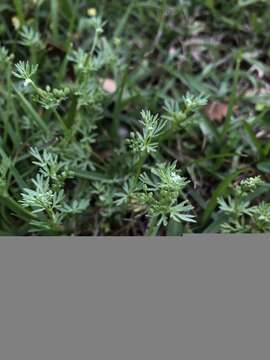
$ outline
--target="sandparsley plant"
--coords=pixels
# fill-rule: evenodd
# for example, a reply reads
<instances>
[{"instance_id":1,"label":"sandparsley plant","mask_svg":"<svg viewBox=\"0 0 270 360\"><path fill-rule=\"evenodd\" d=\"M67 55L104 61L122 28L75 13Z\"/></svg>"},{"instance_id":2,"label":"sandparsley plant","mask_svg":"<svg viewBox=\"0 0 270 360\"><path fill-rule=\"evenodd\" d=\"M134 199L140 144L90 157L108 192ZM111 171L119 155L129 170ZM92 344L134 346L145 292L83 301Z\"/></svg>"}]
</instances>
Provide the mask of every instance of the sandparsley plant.
<instances>
[{"instance_id":1,"label":"sandparsley plant","mask_svg":"<svg viewBox=\"0 0 270 360\"><path fill-rule=\"evenodd\" d=\"M186 178L182 177L176 169L176 163L171 164L165 163L161 163L151 169L151 174L144 173L140 176L140 180L142 183L142 190L137 195L137 197L139 204L146 207L146 211L151 220L149 231L151 235L153 231L156 233L160 225L168 226L167 225L170 218L178 222L195 222L194 217L195 217L191 212L193 207L187 199L183 200L185 196L183 190L189 182ZM179 202L179 198L183 199Z\"/></svg>"},{"instance_id":2,"label":"sandparsley plant","mask_svg":"<svg viewBox=\"0 0 270 360\"><path fill-rule=\"evenodd\" d=\"M15 64L15 70L13 71L13 75L18 78L24 80L24 85L26 86L29 84L33 84L32 78L35 73L36 73L38 68L38 64L32 65L34 64L29 64L29 62L28 61L24 62L25 61L20 61L19 63Z\"/></svg>"},{"instance_id":3,"label":"sandparsley plant","mask_svg":"<svg viewBox=\"0 0 270 360\"><path fill-rule=\"evenodd\" d=\"M53 235L179 235L184 233L217 232L235 233L244 232L265 232L270 230L269 208L270 132L267 120L269 111L269 73L267 60L269 56L269 3L224 1L217 5L210 1L150 1L115 2L85 1L2 1L0 7L0 212L0 234L15 235L47 234ZM245 180L235 182L240 173L251 176Z\"/></svg>"},{"instance_id":4,"label":"sandparsley plant","mask_svg":"<svg viewBox=\"0 0 270 360\"><path fill-rule=\"evenodd\" d=\"M264 183L258 175L241 181L233 190L232 195L227 196L227 199L221 198L218 199L219 207L220 211L226 215L226 220L221 225L221 232L228 233L234 233L267 232L270 228L270 221L269 208L270 204L260 201L256 204L253 203L253 194L258 188L264 185Z\"/></svg>"}]
</instances>

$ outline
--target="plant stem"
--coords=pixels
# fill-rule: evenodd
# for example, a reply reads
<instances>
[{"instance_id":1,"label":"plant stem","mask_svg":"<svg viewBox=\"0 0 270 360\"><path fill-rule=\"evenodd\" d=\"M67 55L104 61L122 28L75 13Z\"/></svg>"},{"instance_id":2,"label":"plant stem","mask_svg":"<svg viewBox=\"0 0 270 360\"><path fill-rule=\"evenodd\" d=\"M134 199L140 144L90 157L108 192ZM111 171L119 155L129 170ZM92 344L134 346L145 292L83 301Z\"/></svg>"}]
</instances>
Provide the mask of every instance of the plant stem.
<instances>
[{"instance_id":1,"label":"plant stem","mask_svg":"<svg viewBox=\"0 0 270 360\"><path fill-rule=\"evenodd\" d=\"M233 108L236 102L237 98L237 85L239 80L240 72L240 66L242 57L242 53L241 52L237 54L236 59L236 66L234 74L234 78L233 82L232 91L229 102L227 115L225 121L222 131L221 137L221 141L223 144L226 135L228 132L230 125L231 119L233 112Z\"/></svg>"},{"instance_id":2,"label":"plant stem","mask_svg":"<svg viewBox=\"0 0 270 360\"><path fill-rule=\"evenodd\" d=\"M119 140L119 134L120 120L121 102L124 90L125 85L128 77L128 65L125 69L120 86L120 87L114 109L113 118L112 131L112 135L114 140L117 141Z\"/></svg>"},{"instance_id":3,"label":"plant stem","mask_svg":"<svg viewBox=\"0 0 270 360\"><path fill-rule=\"evenodd\" d=\"M13 0L13 2L17 15L19 19L21 27L23 24L24 26L24 21L25 21L24 19L23 4L21 0Z\"/></svg>"},{"instance_id":4,"label":"plant stem","mask_svg":"<svg viewBox=\"0 0 270 360\"><path fill-rule=\"evenodd\" d=\"M144 152L138 161L136 167L136 178L138 179L140 175L142 168L143 165L145 160L146 160L147 156L147 154L148 153Z\"/></svg>"},{"instance_id":5,"label":"plant stem","mask_svg":"<svg viewBox=\"0 0 270 360\"><path fill-rule=\"evenodd\" d=\"M157 232L158 234L159 226L157 224L157 219L156 217L152 217L149 222L148 225L146 232L146 236L156 236Z\"/></svg>"},{"instance_id":6,"label":"plant stem","mask_svg":"<svg viewBox=\"0 0 270 360\"><path fill-rule=\"evenodd\" d=\"M57 44L59 35L58 30L58 20L59 8L58 1L56 0L51 0L51 26L53 35L53 39Z\"/></svg>"},{"instance_id":7,"label":"plant stem","mask_svg":"<svg viewBox=\"0 0 270 360\"><path fill-rule=\"evenodd\" d=\"M70 138L70 130L67 128L65 123L57 111L58 110L54 110L53 113L54 113L62 128L63 129L65 138L68 139Z\"/></svg>"}]
</instances>

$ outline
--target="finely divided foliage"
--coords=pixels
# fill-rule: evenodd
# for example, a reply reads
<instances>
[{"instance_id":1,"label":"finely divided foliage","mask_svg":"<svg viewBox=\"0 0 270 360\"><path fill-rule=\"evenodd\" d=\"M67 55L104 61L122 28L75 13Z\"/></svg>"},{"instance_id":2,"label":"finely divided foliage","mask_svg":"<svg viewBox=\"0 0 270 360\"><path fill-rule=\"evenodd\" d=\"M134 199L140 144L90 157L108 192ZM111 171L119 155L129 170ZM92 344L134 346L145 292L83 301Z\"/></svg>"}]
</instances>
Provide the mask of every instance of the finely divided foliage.
<instances>
[{"instance_id":1,"label":"finely divided foliage","mask_svg":"<svg viewBox=\"0 0 270 360\"><path fill-rule=\"evenodd\" d=\"M270 36L267 26L270 4L260 2L228 1L218 6L213 1L181 0L136 0L119 2L93 1L89 10L89 1L20 1L12 2L3 0L0 6L0 93L0 234L17 235L180 235L184 233L217 232L229 233L270 231L269 175L270 171L268 130L266 123L269 107L267 76L269 69L267 54ZM215 124L215 114L206 115L206 105L218 100L226 102L224 118Z\"/></svg>"}]
</instances>

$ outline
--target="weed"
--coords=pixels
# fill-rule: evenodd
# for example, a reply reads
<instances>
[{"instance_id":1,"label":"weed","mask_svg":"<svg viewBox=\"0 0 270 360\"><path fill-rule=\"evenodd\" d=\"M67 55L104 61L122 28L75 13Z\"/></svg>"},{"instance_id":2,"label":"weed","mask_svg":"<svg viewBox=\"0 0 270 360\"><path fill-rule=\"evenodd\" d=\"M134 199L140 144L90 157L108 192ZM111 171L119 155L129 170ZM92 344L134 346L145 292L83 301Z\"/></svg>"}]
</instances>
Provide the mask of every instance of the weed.
<instances>
[{"instance_id":1,"label":"weed","mask_svg":"<svg viewBox=\"0 0 270 360\"><path fill-rule=\"evenodd\" d=\"M91 1L91 9L87 1L3 1L0 6L0 132L0 233L11 235L43 234L56 235L179 235L183 233L218 232L266 232L270 230L269 209L270 205L269 186L270 175L269 144L269 44L270 34L268 24L270 6L268 1L226 1L222 2L187 0L138 0L117 2ZM222 104L222 112L213 115L215 107L210 104Z\"/></svg>"}]
</instances>

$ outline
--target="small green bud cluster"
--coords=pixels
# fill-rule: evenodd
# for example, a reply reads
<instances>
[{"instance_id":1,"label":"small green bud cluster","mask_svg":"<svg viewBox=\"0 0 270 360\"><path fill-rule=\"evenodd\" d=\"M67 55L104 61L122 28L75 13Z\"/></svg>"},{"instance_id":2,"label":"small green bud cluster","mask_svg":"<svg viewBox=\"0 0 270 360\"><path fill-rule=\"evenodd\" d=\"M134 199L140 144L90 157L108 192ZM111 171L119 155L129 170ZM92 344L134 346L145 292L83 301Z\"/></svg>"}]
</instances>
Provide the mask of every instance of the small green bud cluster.
<instances>
[{"instance_id":1,"label":"small green bud cluster","mask_svg":"<svg viewBox=\"0 0 270 360\"><path fill-rule=\"evenodd\" d=\"M68 96L70 93L70 88L66 87L62 89L55 89L51 90L50 86L46 86L46 90L43 90L39 88L36 88L37 95L35 97L34 95L34 100L42 105L42 107L43 107L48 110L49 109L57 108L61 102L67 100Z\"/></svg>"},{"instance_id":2,"label":"small green bud cluster","mask_svg":"<svg viewBox=\"0 0 270 360\"><path fill-rule=\"evenodd\" d=\"M226 200L223 198L218 198L219 207L220 211L226 215L226 220L221 225L221 231L225 233L239 233L262 232L269 231L270 227L270 204L261 202L252 206L252 199L251 195L260 187L261 187L265 184L259 175L254 177L250 177L240 182L234 189L232 195L229 195Z\"/></svg>"},{"instance_id":3,"label":"small green bud cluster","mask_svg":"<svg viewBox=\"0 0 270 360\"><path fill-rule=\"evenodd\" d=\"M259 186L263 185L263 182L260 176L255 176L257 177L250 177L246 179L241 181L239 185L237 186L235 190L237 195L242 196L246 195L250 192L254 192Z\"/></svg>"},{"instance_id":4,"label":"small green bud cluster","mask_svg":"<svg viewBox=\"0 0 270 360\"><path fill-rule=\"evenodd\" d=\"M165 113L162 117L170 123L171 123L172 128L175 129L179 127L184 127L188 125L193 123L194 119L194 115L204 106L207 104L208 97L202 95L198 96L192 95L188 93L187 95L182 98L184 104L181 108L180 103L172 99L168 99L165 101L164 108Z\"/></svg>"}]
</instances>

